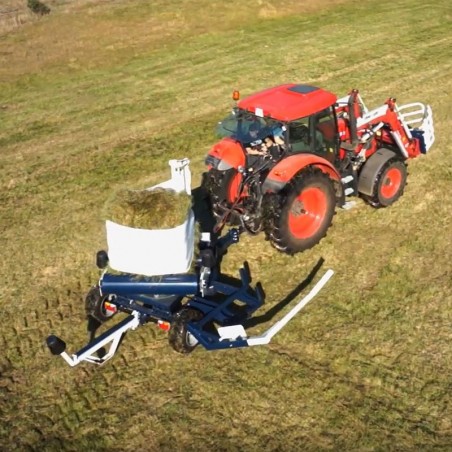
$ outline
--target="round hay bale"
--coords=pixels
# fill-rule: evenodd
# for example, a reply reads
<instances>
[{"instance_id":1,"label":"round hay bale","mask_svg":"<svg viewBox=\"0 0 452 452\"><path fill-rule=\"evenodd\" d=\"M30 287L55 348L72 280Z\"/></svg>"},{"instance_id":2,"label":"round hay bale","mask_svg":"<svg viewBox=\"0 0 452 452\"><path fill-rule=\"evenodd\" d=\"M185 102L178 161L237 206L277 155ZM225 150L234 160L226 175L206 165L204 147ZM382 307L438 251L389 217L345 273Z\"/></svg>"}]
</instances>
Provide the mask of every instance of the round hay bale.
<instances>
[{"instance_id":1,"label":"round hay bale","mask_svg":"<svg viewBox=\"0 0 452 452\"><path fill-rule=\"evenodd\" d=\"M180 193L170 190L161 188L138 190L123 189L119 190L107 201L105 209L105 218L121 225L141 229L166 229L173 228L180 225L186 221L188 212L191 207L191 196L184 192Z\"/></svg>"}]
</instances>

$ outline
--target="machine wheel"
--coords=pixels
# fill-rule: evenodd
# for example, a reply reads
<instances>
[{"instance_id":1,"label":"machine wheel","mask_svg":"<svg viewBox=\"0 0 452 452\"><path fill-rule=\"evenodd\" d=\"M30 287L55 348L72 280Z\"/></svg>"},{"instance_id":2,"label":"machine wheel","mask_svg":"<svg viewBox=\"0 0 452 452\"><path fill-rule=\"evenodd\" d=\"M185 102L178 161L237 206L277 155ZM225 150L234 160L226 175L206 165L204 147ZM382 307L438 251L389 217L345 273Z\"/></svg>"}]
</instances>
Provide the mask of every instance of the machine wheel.
<instances>
[{"instance_id":1,"label":"machine wheel","mask_svg":"<svg viewBox=\"0 0 452 452\"><path fill-rule=\"evenodd\" d=\"M277 205L272 207L272 212L266 230L267 236L278 250L291 254L306 250L317 244L325 235L332 222L335 211L336 198L333 184L328 175L315 168L308 168L295 177L293 181L289 184L278 198Z\"/></svg>"},{"instance_id":2,"label":"machine wheel","mask_svg":"<svg viewBox=\"0 0 452 452\"><path fill-rule=\"evenodd\" d=\"M114 311L106 309L105 303L107 300L107 296L101 296L100 290L98 286L93 286L88 293L85 299L85 306L86 314L92 317L102 323L106 321L116 313Z\"/></svg>"},{"instance_id":3,"label":"machine wheel","mask_svg":"<svg viewBox=\"0 0 452 452\"><path fill-rule=\"evenodd\" d=\"M389 206L399 199L402 195L406 184L407 174L407 168L404 162L397 158L389 159L377 175L374 182L372 196L366 196L365 198L367 202L376 208L386 207Z\"/></svg>"},{"instance_id":4,"label":"machine wheel","mask_svg":"<svg viewBox=\"0 0 452 452\"><path fill-rule=\"evenodd\" d=\"M194 336L188 331L187 326L189 322L199 320L204 316L201 312L195 309L188 307L184 307L176 314L175 319L172 323L169 333L169 342L171 346L175 351L183 354L187 354L193 351L193 349L197 346L198 342Z\"/></svg>"}]
</instances>

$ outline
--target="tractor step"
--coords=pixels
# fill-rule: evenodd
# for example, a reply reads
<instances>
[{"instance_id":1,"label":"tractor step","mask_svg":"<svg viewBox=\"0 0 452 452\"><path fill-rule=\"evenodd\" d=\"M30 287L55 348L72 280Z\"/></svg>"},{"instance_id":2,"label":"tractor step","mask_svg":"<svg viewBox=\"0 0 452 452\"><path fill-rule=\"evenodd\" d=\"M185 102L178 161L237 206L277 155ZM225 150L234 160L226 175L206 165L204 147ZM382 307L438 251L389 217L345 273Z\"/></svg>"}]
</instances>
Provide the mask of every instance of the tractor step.
<instances>
[{"instance_id":1,"label":"tractor step","mask_svg":"<svg viewBox=\"0 0 452 452\"><path fill-rule=\"evenodd\" d=\"M341 179L342 184L344 188L344 192L345 196L352 196L357 194L355 187L355 178L353 175L349 174Z\"/></svg>"}]
</instances>

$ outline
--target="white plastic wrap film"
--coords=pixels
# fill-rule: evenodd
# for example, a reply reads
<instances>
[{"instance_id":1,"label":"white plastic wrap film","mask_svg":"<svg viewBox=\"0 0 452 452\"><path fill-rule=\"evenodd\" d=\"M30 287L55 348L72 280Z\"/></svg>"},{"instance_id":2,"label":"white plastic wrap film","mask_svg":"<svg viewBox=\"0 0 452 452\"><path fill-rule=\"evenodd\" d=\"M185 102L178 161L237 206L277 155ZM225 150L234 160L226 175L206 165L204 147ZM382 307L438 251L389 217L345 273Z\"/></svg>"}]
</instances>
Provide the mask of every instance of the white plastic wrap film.
<instances>
[{"instance_id":1,"label":"white plastic wrap film","mask_svg":"<svg viewBox=\"0 0 452 452\"><path fill-rule=\"evenodd\" d=\"M183 224L171 229L151 230L131 228L110 221L106 222L109 263L111 268L118 271L149 276L170 274L185 273L189 270L193 258L194 250L194 215L191 209L187 219Z\"/></svg>"}]
</instances>

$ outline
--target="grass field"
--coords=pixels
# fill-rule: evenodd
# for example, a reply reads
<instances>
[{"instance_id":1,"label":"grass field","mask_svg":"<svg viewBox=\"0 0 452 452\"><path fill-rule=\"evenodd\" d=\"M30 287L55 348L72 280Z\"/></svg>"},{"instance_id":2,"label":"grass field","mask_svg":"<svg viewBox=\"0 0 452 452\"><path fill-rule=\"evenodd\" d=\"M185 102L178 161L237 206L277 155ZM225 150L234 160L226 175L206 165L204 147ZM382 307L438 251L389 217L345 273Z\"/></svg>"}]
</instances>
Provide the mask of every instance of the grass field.
<instances>
[{"instance_id":1,"label":"grass field","mask_svg":"<svg viewBox=\"0 0 452 452\"><path fill-rule=\"evenodd\" d=\"M46 1L53 11L40 19L27 13L21 1L8 2L23 13L20 24L0 19L0 307L0 450L361 450L452 450L451 257L451 179L452 7L449 0L352 1L238 0ZM214 125L232 107L231 91L239 88L244 95L267 86L292 81L311 83L343 95L356 86L369 107L375 107L394 95L400 104L419 100L433 106L437 141L429 154L409 163L409 184L402 199L389 209L374 210L359 200L352 211L339 211L328 235L317 247L293 258L276 252L262 237L246 237L227 255L224 270L235 275L241 262L248 259L254 278L267 290L267 310L296 290L322 258L323 265L315 280L329 267L337 272L323 292L266 347L211 353L199 348L186 358L170 350L165 334L151 325L128 334L118 355L103 367L83 365L71 370L62 360L50 356L44 340L52 332L64 337L72 353L87 340L83 298L97 277L93 254L106 246L101 210L114 189L151 184L167 179L169 158L190 157L195 187L199 183L204 157L214 140ZM267 322L254 329L265 330Z\"/></svg>"}]
</instances>

